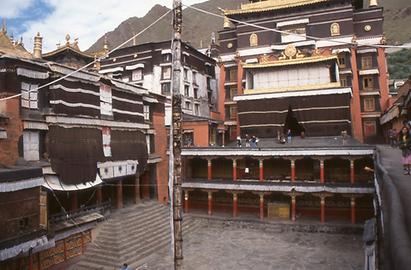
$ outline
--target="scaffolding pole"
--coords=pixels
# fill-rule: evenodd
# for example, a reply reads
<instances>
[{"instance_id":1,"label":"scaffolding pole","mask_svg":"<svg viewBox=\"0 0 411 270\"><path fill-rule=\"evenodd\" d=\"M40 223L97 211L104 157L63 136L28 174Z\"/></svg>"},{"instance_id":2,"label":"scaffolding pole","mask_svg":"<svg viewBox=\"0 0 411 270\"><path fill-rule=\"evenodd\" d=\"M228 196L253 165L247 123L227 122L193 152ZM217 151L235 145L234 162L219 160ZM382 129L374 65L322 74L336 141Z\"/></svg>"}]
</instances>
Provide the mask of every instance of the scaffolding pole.
<instances>
[{"instance_id":1,"label":"scaffolding pole","mask_svg":"<svg viewBox=\"0 0 411 270\"><path fill-rule=\"evenodd\" d=\"M172 118L170 135L172 133L172 144L169 145L172 149L172 159L169 165L173 167L172 171L173 183L173 196L172 200L173 210L173 227L174 249L174 270L181 270L182 268L183 253L182 248L183 241L182 236L182 184L181 176L182 168L181 155L182 129L181 125L182 121L181 100L182 97L180 92L181 66L181 44L182 22L182 5L181 0L173 0L173 30L174 32L172 46L173 59L172 86L172 93L171 97L172 109Z\"/></svg>"}]
</instances>

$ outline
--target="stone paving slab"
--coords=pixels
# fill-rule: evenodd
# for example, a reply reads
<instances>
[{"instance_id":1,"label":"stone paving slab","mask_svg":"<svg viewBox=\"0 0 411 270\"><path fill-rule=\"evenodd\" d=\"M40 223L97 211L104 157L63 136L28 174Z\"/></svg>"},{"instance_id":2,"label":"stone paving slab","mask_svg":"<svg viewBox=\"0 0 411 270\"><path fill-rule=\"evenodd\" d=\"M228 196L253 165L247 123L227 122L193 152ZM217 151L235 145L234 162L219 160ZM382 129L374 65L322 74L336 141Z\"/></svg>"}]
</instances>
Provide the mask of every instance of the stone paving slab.
<instances>
[{"instance_id":1,"label":"stone paving slab","mask_svg":"<svg viewBox=\"0 0 411 270\"><path fill-rule=\"evenodd\" d=\"M227 270L231 269L242 270L272 270L276 269L283 270L358 270L363 269L364 258L361 238L361 234L343 234L288 232L277 233L245 228L209 226L204 225L197 230L187 235L184 240L184 259L183 270ZM158 254L148 260L141 269L148 269L167 270L172 269L172 256L167 252Z\"/></svg>"}]
</instances>

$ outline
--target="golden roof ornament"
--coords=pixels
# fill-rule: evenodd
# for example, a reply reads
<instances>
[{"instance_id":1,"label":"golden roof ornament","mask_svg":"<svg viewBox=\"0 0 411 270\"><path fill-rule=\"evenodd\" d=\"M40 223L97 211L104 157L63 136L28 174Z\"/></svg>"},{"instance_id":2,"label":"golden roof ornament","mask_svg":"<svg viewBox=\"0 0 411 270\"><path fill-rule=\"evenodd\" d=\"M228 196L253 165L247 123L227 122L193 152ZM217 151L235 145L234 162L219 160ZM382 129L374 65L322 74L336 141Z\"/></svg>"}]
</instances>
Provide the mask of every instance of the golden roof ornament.
<instances>
[{"instance_id":1,"label":"golden roof ornament","mask_svg":"<svg viewBox=\"0 0 411 270\"><path fill-rule=\"evenodd\" d=\"M66 44L69 45L70 43L69 44L70 39L70 35L68 33L65 38L66 40Z\"/></svg>"},{"instance_id":2,"label":"golden roof ornament","mask_svg":"<svg viewBox=\"0 0 411 270\"><path fill-rule=\"evenodd\" d=\"M370 0L369 3L369 7L377 7L378 5L378 1L376 0Z\"/></svg>"},{"instance_id":3,"label":"golden roof ornament","mask_svg":"<svg viewBox=\"0 0 411 270\"><path fill-rule=\"evenodd\" d=\"M296 57L297 51L297 50L295 46L291 44L287 45L287 46L284 51L284 55L290 59L294 57L295 55Z\"/></svg>"},{"instance_id":4,"label":"golden roof ornament","mask_svg":"<svg viewBox=\"0 0 411 270\"><path fill-rule=\"evenodd\" d=\"M229 18L226 16L224 16L224 21L223 28L226 29L231 28L231 24Z\"/></svg>"},{"instance_id":5,"label":"golden roof ornament","mask_svg":"<svg viewBox=\"0 0 411 270\"><path fill-rule=\"evenodd\" d=\"M2 20L2 27L1 31L5 34L7 33L6 20L4 17Z\"/></svg>"},{"instance_id":6,"label":"golden roof ornament","mask_svg":"<svg viewBox=\"0 0 411 270\"><path fill-rule=\"evenodd\" d=\"M340 27L339 23L335 22L331 24L330 29L331 36L339 36L341 34L340 31Z\"/></svg>"}]
</instances>

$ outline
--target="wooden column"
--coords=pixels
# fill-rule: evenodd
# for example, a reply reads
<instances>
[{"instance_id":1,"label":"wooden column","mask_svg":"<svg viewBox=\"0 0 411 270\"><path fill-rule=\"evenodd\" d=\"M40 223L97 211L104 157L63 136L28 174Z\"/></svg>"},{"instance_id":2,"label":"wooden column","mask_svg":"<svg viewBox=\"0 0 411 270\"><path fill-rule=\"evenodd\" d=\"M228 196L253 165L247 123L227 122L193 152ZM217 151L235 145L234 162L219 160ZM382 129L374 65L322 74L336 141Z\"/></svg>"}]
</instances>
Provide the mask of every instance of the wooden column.
<instances>
[{"instance_id":1,"label":"wooden column","mask_svg":"<svg viewBox=\"0 0 411 270\"><path fill-rule=\"evenodd\" d=\"M66 243L66 239L63 239L63 247L64 261L67 261L67 250Z\"/></svg>"},{"instance_id":2,"label":"wooden column","mask_svg":"<svg viewBox=\"0 0 411 270\"><path fill-rule=\"evenodd\" d=\"M74 191L70 193L71 201L71 211L74 211L78 209L78 200L77 191Z\"/></svg>"},{"instance_id":3,"label":"wooden column","mask_svg":"<svg viewBox=\"0 0 411 270\"><path fill-rule=\"evenodd\" d=\"M32 249L29 250L28 266L28 270L33 270L33 258Z\"/></svg>"},{"instance_id":4,"label":"wooden column","mask_svg":"<svg viewBox=\"0 0 411 270\"><path fill-rule=\"evenodd\" d=\"M122 180L120 180L117 182L116 189L117 199L116 202L116 208L119 209L123 208L123 191Z\"/></svg>"},{"instance_id":5,"label":"wooden column","mask_svg":"<svg viewBox=\"0 0 411 270\"><path fill-rule=\"evenodd\" d=\"M297 196L303 195L301 194L303 193L298 193L293 189L291 190L293 191L284 193L284 195L290 196L291 202L291 207L290 211L291 213L290 217L291 221L296 221L296 200Z\"/></svg>"},{"instance_id":6,"label":"wooden column","mask_svg":"<svg viewBox=\"0 0 411 270\"><path fill-rule=\"evenodd\" d=\"M356 224L356 203L355 199L356 199L353 195L350 199L351 211L351 224Z\"/></svg>"},{"instance_id":7,"label":"wooden column","mask_svg":"<svg viewBox=\"0 0 411 270\"><path fill-rule=\"evenodd\" d=\"M259 214L260 220L263 220L264 218L264 193L260 193L259 196Z\"/></svg>"},{"instance_id":8,"label":"wooden column","mask_svg":"<svg viewBox=\"0 0 411 270\"><path fill-rule=\"evenodd\" d=\"M98 204L102 204L103 200L102 189L102 185L100 185L96 187L96 203Z\"/></svg>"},{"instance_id":9,"label":"wooden column","mask_svg":"<svg viewBox=\"0 0 411 270\"><path fill-rule=\"evenodd\" d=\"M225 130L223 130L222 133L222 147L225 147Z\"/></svg>"},{"instance_id":10,"label":"wooden column","mask_svg":"<svg viewBox=\"0 0 411 270\"><path fill-rule=\"evenodd\" d=\"M350 183L353 184L355 183L355 161L354 159L350 159Z\"/></svg>"},{"instance_id":11,"label":"wooden column","mask_svg":"<svg viewBox=\"0 0 411 270\"><path fill-rule=\"evenodd\" d=\"M138 175L136 177L135 175L134 186L134 203L136 204L140 203L141 199L140 194L140 179Z\"/></svg>"},{"instance_id":12,"label":"wooden column","mask_svg":"<svg viewBox=\"0 0 411 270\"><path fill-rule=\"evenodd\" d=\"M232 171L233 181L236 181L237 179L237 160L235 159L233 159L232 167Z\"/></svg>"},{"instance_id":13,"label":"wooden column","mask_svg":"<svg viewBox=\"0 0 411 270\"><path fill-rule=\"evenodd\" d=\"M294 182L295 180L296 173L295 168L295 159L291 159L290 161L291 163L291 182Z\"/></svg>"},{"instance_id":14,"label":"wooden column","mask_svg":"<svg viewBox=\"0 0 411 270\"><path fill-rule=\"evenodd\" d=\"M325 182L325 178L324 163L324 159L320 159L320 183L324 183Z\"/></svg>"},{"instance_id":15,"label":"wooden column","mask_svg":"<svg viewBox=\"0 0 411 270\"><path fill-rule=\"evenodd\" d=\"M37 263L38 261L37 266L37 270L41 270L42 268L41 267L41 263L40 252L38 252L37 255Z\"/></svg>"},{"instance_id":16,"label":"wooden column","mask_svg":"<svg viewBox=\"0 0 411 270\"><path fill-rule=\"evenodd\" d=\"M264 159L259 159L259 180L260 182L264 181Z\"/></svg>"},{"instance_id":17,"label":"wooden column","mask_svg":"<svg viewBox=\"0 0 411 270\"><path fill-rule=\"evenodd\" d=\"M84 254L85 248L84 240L84 236L82 232L81 237L81 254Z\"/></svg>"},{"instance_id":18,"label":"wooden column","mask_svg":"<svg viewBox=\"0 0 411 270\"><path fill-rule=\"evenodd\" d=\"M212 191L208 191L208 215L211 216L212 214L212 206L213 208L212 202L213 204L212 199L212 193L213 193Z\"/></svg>"},{"instance_id":19,"label":"wooden column","mask_svg":"<svg viewBox=\"0 0 411 270\"><path fill-rule=\"evenodd\" d=\"M322 195L321 197L320 195L320 219L321 223L324 223L325 221L325 199L326 197Z\"/></svg>"},{"instance_id":20,"label":"wooden column","mask_svg":"<svg viewBox=\"0 0 411 270\"><path fill-rule=\"evenodd\" d=\"M184 212L187 213L189 212L189 190L184 190Z\"/></svg>"},{"instance_id":21,"label":"wooden column","mask_svg":"<svg viewBox=\"0 0 411 270\"><path fill-rule=\"evenodd\" d=\"M296 194L291 194L291 219L292 221L296 221Z\"/></svg>"},{"instance_id":22,"label":"wooden column","mask_svg":"<svg viewBox=\"0 0 411 270\"><path fill-rule=\"evenodd\" d=\"M207 174L207 179L210 180L212 179L212 159L207 159L207 169L208 167Z\"/></svg>"},{"instance_id":23,"label":"wooden column","mask_svg":"<svg viewBox=\"0 0 411 270\"><path fill-rule=\"evenodd\" d=\"M233 197L233 217L237 217L238 213L238 194L235 192L232 193Z\"/></svg>"}]
</instances>

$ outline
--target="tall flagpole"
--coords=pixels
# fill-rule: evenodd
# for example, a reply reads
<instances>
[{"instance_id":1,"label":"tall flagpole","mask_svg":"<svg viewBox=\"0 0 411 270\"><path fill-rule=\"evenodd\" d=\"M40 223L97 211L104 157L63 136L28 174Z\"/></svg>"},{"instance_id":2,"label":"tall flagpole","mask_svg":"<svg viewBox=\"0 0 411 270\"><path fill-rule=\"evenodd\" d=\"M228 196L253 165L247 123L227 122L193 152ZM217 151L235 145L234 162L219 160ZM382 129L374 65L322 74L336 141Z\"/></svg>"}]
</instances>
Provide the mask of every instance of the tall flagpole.
<instances>
[{"instance_id":1,"label":"tall flagpole","mask_svg":"<svg viewBox=\"0 0 411 270\"><path fill-rule=\"evenodd\" d=\"M174 32L172 45L173 59L172 96L171 94L172 112L172 129L171 133L173 137L171 146L173 150L173 159L171 163L173 167L173 221L174 245L174 270L180 270L182 266L183 255L182 250L182 203L181 158L181 150L182 134L181 125L182 119L180 86L181 70L181 44L182 22L182 5L181 0L173 0L173 30Z\"/></svg>"}]
</instances>

